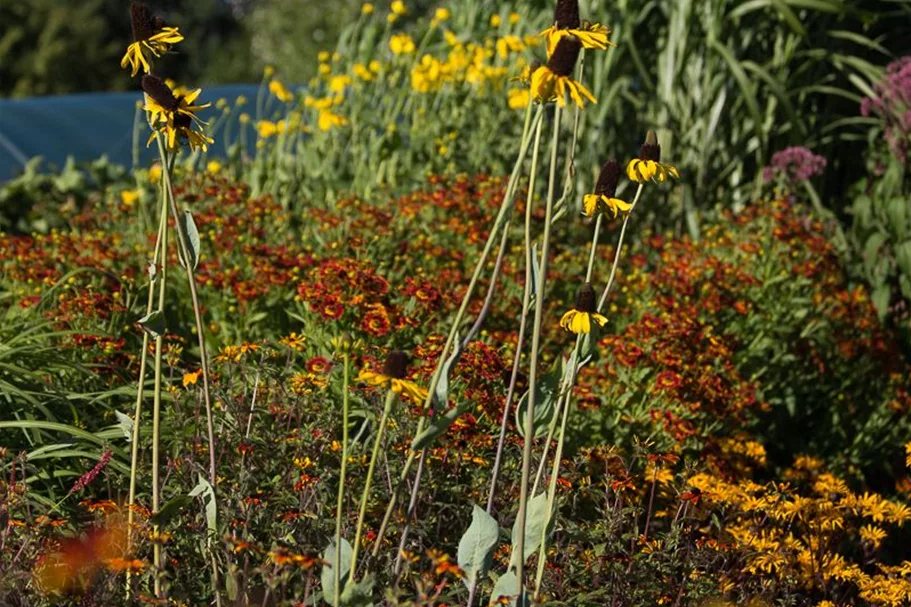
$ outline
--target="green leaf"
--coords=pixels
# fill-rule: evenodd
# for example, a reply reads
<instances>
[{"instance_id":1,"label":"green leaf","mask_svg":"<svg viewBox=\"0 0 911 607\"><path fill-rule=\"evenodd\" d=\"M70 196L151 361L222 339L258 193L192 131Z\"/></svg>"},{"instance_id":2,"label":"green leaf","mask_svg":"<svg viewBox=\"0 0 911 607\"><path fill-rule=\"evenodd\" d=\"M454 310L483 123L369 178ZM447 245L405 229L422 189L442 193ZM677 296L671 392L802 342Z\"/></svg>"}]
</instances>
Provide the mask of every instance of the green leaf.
<instances>
[{"instance_id":1,"label":"green leaf","mask_svg":"<svg viewBox=\"0 0 911 607\"><path fill-rule=\"evenodd\" d=\"M499 537L499 527L495 519L484 510L473 504L472 515L472 522L460 540L458 550L458 564L465 574L463 581L467 587L471 588L479 578L484 576L490 567L493 553Z\"/></svg>"},{"instance_id":2,"label":"green leaf","mask_svg":"<svg viewBox=\"0 0 911 607\"><path fill-rule=\"evenodd\" d=\"M194 497L202 495L205 502L206 512L207 527L211 538L217 531L217 505L214 490L209 482L200 476L198 483L188 495Z\"/></svg>"},{"instance_id":3,"label":"green leaf","mask_svg":"<svg viewBox=\"0 0 911 607\"><path fill-rule=\"evenodd\" d=\"M368 574L361 580L356 582L349 580L342 593L340 604L344 607L373 607L372 593L375 580L372 574Z\"/></svg>"},{"instance_id":4,"label":"green leaf","mask_svg":"<svg viewBox=\"0 0 911 607\"><path fill-rule=\"evenodd\" d=\"M435 410L445 410L448 406L449 375L452 367L456 363L458 356L457 352L452 355L443 363L438 381L434 390L433 399Z\"/></svg>"},{"instance_id":5,"label":"green leaf","mask_svg":"<svg viewBox=\"0 0 911 607\"><path fill-rule=\"evenodd\" d=\"M888 312L891 294L891 288L886 283L875 287L871 295L871 299L877 311L881 321L884 320Z\"/></svg>"},{"instance_id":6,"label":"green leaf","mask_svg":"<svg viewBox=\"0 0 911 607\"><path fill-rule=\"evenodd\" d=\"M510 600L509 605L513 606L517 604L519 595L521 593L518 580L514 570L511 569L497 580L490 598L489 604L495 604L501 597L506 597Z\"/></svg>"},{"instance_id":7,"label":"green leaf","mask_svg":"<svg viewBox=\"0 0 911 607\"><path fill-rule=\"evenodd\" d=\"M189 494L181 494L171 499L155 514L149 520L154 525L162 525L175 516L194 500Z\"/></svg>"},{"instance_id":8,"label":"green leaf","mask_svg":"<svg viewBox=\"0 0 911 607\"><path fill-rule=\"evenodd\" d=\"M525 524L524 559L526 560L537 551L540 546L544 527L549 523L549 518L547 493L543 492L531 499L527 505L527 512ZM512 538L513 552L510 564L511 569L517 562L516 546L519 530L519 517L517 517L512 530Z\"/></svg>"},{"instance_id":9,"label":"green leaf","mask_svg":"<svg viewBox=\"0 0 911 607\"><path fill-rule=\"evenodd\" d=\"M534 438L539 438L547 434L549 426L555 415L561 380L564 372L564 361L561 355L555 362L551 370L540 379L537 385L535 404L535 409L533 415L533 432ZM530 390L521 397L515 412L516 425L520 435L525 437L525 422Z\"/></svg>"},{"instance_id":10,"label":"green leaf","mask_svg":"<svg viewBox=\"0 0 911 607\"><path fill-rule=\"evenodd\" d=\"M899 267L905 276L911 278L911 239L902 243L896 247L896 256Z\"/></svg>"},{"instance_id":11,"label":"green leaf","mask_svg":"<svg viewBox=\"0 0 911 607\"><path fill-rule=\"evenodd\" d=\"M435 439L444 434L457 418L467 410L469 406L468 404L462 404L441 415L435 415L424 430L414 438L411 448L414 450L421 450L430 445Z\"/></svg>"},{"instance_id":12,"label":"green leaf","mask_svg":"<svg viewBox=\"0 0 911 607\"><path fill-rule=\"evenodd\" d=\"M141 328L154 338L158 338L164 331L166 327L164 315L160 310L156 310L147 315L144 316L137 321Z\"/></svg>"},{"instance_id":13,"label":"green leaf","mask_svg":"<svg viewBox=\"0 0 911 607\"><path fill-rule=\"evenodd\" d=\"M190 271L195 270L198 266L200 247L200 239L196 224L190 211L185 210L181 218L182 227L186 238L186 242L190 263ZM180 259L181 264L186 268L187 266L181 254Z\"/></svg>"},{"instance_id":14,"label":"green leaf","mask_svg":"<svg viewBox=\"0 0 911 607\"><path fill-rule=\"evenodd\" d=\"M114 412L118 422L117 426L122 432L124 437L129 444L132 440L132 436L134 425L132 418L124 413L115 410Z\"/></svg>"},{"instance_id":15,"label":"green leaf","mask_svg":"<svg viewBox=\"0 0 911 607\"><path fill-rule=\"evenodd\" d=\"M336 545L333 537L324 551L322 558L327 564L323 566L320 577L321 584L324 600L333 607L338 607L339 603L336 599L334 586L335 582L335 577L334 569L336 565ZM350 570L351 560L353 549L349 542L345 539L341 537L340 548L340 590L344 590Z\"/></svg>"},{"instance_id":16,"label":"green leaf","mask_svg":"<svg viewBox=\"0 0 911 607\"><path fill-rule=\"evenodd\" d=\"M897 236L899 241L908 237L911 230L909 223L909 200L901 197L892 197L886 204L886 211L889 221L891 232Z\"/></svg>"},{"instance_id":17,"label":"green leaf","mask_svg":"<svg viewBox=\"0 0 911 607\"><path fill-rule=\"evenodd\" d=\"M879 259L879 250L888 240L887 236L879 232L875 232L868 237L863 249L863 263L868 275L873 273Z\"/></svg>"}]
</instances>

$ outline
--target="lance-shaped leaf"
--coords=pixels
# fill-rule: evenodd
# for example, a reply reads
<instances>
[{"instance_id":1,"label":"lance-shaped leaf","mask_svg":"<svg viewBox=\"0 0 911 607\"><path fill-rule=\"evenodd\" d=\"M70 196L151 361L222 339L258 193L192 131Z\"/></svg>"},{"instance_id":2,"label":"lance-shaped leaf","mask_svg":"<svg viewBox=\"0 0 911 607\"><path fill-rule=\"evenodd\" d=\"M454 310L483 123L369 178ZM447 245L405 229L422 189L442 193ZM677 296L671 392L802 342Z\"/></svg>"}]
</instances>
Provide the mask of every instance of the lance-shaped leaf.
<instances>
[{"instance_id":1,"label":"lance-shaped leaf","mask_svg":"<svg viewBox=\"0 0 911 607\"><path fill-rule=\"evenodd\" d=\"M209 482L200 476L197 485L188 495L194 497L202 495L205 502L207 526L210 537L214 536L217 532L217 506L214 489Z\"/></svg>"},{"instance_id":2,"label":"lance-shaped leaf","mask_svg":"<svg viewBox=\"0 0 911 607\"><path fill-rule=\"evenodd\" d=\"M454 408L442 415L435 415L424 430L414 438L411 449L416 450L420 450L430 445L435 439L444 434L460 415L466 411L468 407L467 403Z\"/></svg>"},{"instance_id":3,"label":"lance-shaped leaf","mask_svg":"<svg viewBox=\"0 0 911 607\"><path fill-rule=\"evenodd\" d=\"M492 605L497 604L500 599L506 597L509 601L509 606L517 606L520 589L518 579L514 570L511 567L510 570L499 578L495 585L488 604Z\"/></svg>"},{"instance_id":4,"label":"lance-shaped leaf","mask_svg":"<svg viewBox=\"0 0 911 607\"><path fill-rule=\"evenodd\" d=\"M153 338L157 338L165 331L165 319L163 314L160 310L156 310L144 316L137 321L141 328L149 334Z\"/></svg>"},{"instance_id":5,"label":"lance-shaped leaf","mask_svg":"<svg viewBox=\"0 0 911 607\"><path fill-rule=\"evenodd\" d=\"M549 520L547 493L543 492L529 500L527 507L527 512L525 524L524 556L525 561L537 551L541 543L542 533ZM512 539L513 551L510 563L511 568L517 564L518 558L516 551L519 529L519 517L517 517L512 530Z\"/></svg>"},{"instance_id":6,"label":"lance-shaped leaf","mask_svg":"<svg viewBox=\"0 0 911 607\"><path fill-rule=\"evenodd\" d=\"M323 566L320 578L324 601L333 607L339 607L340 603L335 594L335 587L336 545L333 538L324 551L322 558L327 564ZM341 538L340 544L339 585L339 594L344 591L351 565L352 547L346 539Z\"/></svg>"},{"instance_id":7,"label":"lance-shaped leaf","mask_svg":"<svg viewBox=\"0 0 911 607\"><path fill-rule=\"evenodd\" d=\"M200 239L197 227L190 211L185 210L181 217L181 223L186 240L187 251L190 262L189 265L189 271L195 270L198 264L200 249ZM183 267L187 268L188 266L181 253L179 260Z\"/></svg>"},{"instance_id":8,"label":"lance-shaped leaf","mask_svg":"<svg viewBox=\"0 0 911 607\"><path fill-rule=\"evenodd\" d=\"M484 576L490 567L492 556L499 537L499 528L495 519L477 505L473 505L472 522L459 542L458 553L458 564L465 574L463 581L467 587L471 588L479 578Z\"/></svg>"},{"instance_id":9,"label":"lance-shaped leaf","mask_svg":"<svg viewBox=\"0 0 911 607\"><path fill-rule=\"evenodd\" d=\"M133 419L129 416L119 411L114 410L114 412L118 421L117 425L126 439L128 443L132 441L132 434L134 427Z\"/></svg>"}]
</instances>

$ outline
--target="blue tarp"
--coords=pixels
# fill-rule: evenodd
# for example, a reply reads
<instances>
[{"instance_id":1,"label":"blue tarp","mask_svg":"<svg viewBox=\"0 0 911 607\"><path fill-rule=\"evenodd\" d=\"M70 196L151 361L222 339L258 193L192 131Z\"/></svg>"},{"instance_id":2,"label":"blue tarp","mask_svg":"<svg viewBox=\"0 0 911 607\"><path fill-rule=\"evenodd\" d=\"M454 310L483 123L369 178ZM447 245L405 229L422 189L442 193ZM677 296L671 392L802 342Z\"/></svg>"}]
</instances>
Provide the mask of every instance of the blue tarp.
<instances>
[{"instance_id":1,"label":"blue tarp","mask_svg":"<svg viewBox=\"0 0 911 607\"><path fill-rule=\"evenodd\" d=\"M34 156L43 156L46 166L62 167L70 155L78 163L92 161L105 154L112 162L130 167L132 163L133 129L136 102L141 99L141 93L101 93L18 99L0 99L0 182L9 179L21 172L26 162ZM226 85L204 89L201 101L213 101L223 97L231 104L237 96L244 95L251 101L256 99L259 85ZM146 150L144 137L140 143L141 161L146 166L154 156L154 150ZM226 151L216 140L216 145L209 151L215 155L224 155ZM214 106L208 110L210 117L215 114Z\"/></svg>"}]
</instances>

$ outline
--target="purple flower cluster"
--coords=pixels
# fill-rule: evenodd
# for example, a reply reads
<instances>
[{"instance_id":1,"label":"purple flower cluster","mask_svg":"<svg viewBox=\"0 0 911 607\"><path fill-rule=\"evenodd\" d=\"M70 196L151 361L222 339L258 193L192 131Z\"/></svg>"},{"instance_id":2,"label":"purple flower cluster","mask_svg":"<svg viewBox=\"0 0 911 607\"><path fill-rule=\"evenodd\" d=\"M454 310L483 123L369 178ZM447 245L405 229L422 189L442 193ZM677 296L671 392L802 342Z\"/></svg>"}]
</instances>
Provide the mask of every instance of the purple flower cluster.
<instances>
[{"instance_id":1,"label":"purple flower cluster","mask_svg":"<svg viewBox=\"0 0 911 607\"><path fill-rule=\"evenodd\" d=\"M862 99L861 113L864 117L875 115L885 121L884 136L893 155L902 163L911 161L911 118L911 56L906 56L889 64L884 78L873 87L877 96Z\"/></svg>"},{"instance_id":2,"label":"purple flower cluster","mask_svg":"<svg viewBox=\"0 0 911 607\"><path fill-rule=\"evenodd\" d=\"M71 494L82 490L91 483L108 464L112 456L112 450L107 450L102 455L97 464L90 470L81 476L75 483L70 491Z\"/></svg>"},{"instance_id":3,"label":"purple flower cluster","mask_svg":"<svg viewBox=\"0 0 911 607\"><path fill-rule=\"evenodd\" d=\"M791 185L808 180L814 176L822 174L827 164L826 158L815 154L805 147L797 146L787 148L777 152L772 156L771 164L763 169L763 178L765 182L769 183L779 178Z\"/></svg>"}]
</instances>

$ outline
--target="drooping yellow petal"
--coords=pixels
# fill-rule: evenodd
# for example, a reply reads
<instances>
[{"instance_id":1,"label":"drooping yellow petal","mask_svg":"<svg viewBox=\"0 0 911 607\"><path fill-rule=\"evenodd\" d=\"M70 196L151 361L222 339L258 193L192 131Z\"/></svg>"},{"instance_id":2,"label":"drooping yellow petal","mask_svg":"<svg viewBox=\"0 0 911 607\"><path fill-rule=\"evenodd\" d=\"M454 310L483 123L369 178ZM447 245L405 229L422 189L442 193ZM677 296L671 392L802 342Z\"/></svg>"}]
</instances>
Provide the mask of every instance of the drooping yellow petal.
<instances>
[{"instance_id":1,"label":"drooping yellow petal","mask_svg":"<svg viewBox=\"0 0 911 607\"><path fill-rule=\"evenodd\" d=\"M571 309L564 314L561 318L560 323L561 328L568 330L572 330L571 328L574 318L577 313L575 309Z\"/></svg>"},{"instance_id":2,"label":"drooping yellow petal","mask_svg":"<svg viewBox=\"0 0 911 607\"><path fill-rule=\"evenodd\" d=\"M576 311L576 313L573 319L570 329L573 333L578 334L589 333L591 329L590 314L583 312Z\"/></svg>"},{"instance_id":3,"label":"drooping yellow petal","mask_svg":"<svg viewBox=\"0 0 911 607\"><path fill-rule=\"evenodd\" d=\"M583 214L588 217L592 217L595 213L597 209L597 205L599 196L595 194L588 194L583 197Z\"/></svg>"},{"instance_id":4,"label":"drooping yellow petal","mask_svg":"<svg viewBox=\"0 0 911 607\"><path fill-rule=\"evenodd\" d=\"M598 324L601 328L602 327L608 322L608 319L602 315L597 313L592 313L591 316Z\"/></svg>"}]
</instances>

